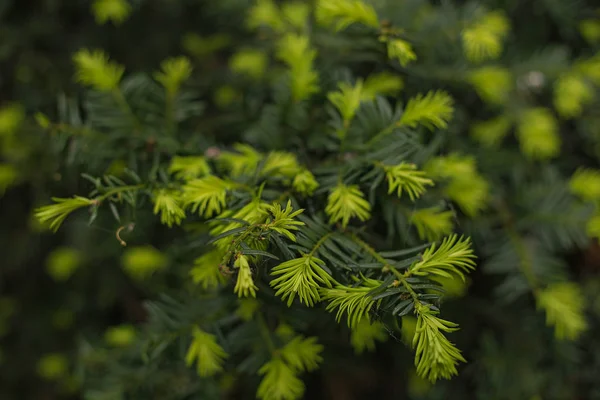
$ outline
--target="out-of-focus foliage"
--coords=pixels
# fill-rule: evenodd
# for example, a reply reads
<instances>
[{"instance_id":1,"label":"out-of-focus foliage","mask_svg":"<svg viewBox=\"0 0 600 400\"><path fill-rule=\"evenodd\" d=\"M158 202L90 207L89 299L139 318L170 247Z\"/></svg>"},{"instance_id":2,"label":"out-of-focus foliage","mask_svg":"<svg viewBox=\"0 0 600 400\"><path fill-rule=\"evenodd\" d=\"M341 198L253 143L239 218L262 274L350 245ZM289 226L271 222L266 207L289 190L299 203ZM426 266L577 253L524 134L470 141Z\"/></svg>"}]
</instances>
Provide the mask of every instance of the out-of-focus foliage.
<instances>
[{"instance_id":1,"label":"out-of-focus foliage","mask_svg":"<svg viewBox=\"0 0 600 400\"><path fill-rule=\"evenodd\" d=\"M362 398L590 399L599 397L600 349L593 337L599 323L600 153L600 12L591 1L563 2L379 0L255 1L155 0L35 1L31 4L8 0L0 6L0 182L3 260L0 278L0 398L78 398L99 399L318 398Z\"/></svg>"}]
</instances>

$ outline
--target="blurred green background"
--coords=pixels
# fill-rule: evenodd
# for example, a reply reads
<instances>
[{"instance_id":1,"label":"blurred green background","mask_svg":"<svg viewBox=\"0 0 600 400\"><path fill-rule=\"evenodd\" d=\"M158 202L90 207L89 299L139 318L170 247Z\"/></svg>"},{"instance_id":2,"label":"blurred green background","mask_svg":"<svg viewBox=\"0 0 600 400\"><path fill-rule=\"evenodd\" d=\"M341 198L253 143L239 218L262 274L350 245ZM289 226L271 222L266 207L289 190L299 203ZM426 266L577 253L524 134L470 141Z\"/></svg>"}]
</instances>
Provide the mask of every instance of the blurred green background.
<instances>
[{"instance_id":1,"label":"blurred green background","mask_svg":"<svg viewBox=\"0 0 600 400\"><path fill-rule=\"evenodd\" d=\"M74 83L72 55L81 48L102 48L131 71L153 71L166 57L183 54L186 47L192 50L201 35L222 31L235 35L242 27L244 2L182 1L152 0L130 2L130 14L126 25L98 19L91 0L1 0L0 5L0 242L2 257L0 261L0 400L53 399L77 395L76 386L55 385L51 376L69 368L64 359L74 357L76 337L89 332L102 335L107 326L125 321L134 322L140 319L141 305L135 289L128 282L117 264L104 263L112 254L103 252L102 242L95 242L85 223L78 229L52 235L40 228L32 217L32 209L53 196L70 195L78 190L81 180L77 174L67 175L60 154L49 150L53 140L40 134L31 116L38 112L56 115L63 99L76 97L80 89ZM100 237L114 239L114 231L100 231ZM78 274L67 280L79 267Z\"/></svg>"}]
</instances>

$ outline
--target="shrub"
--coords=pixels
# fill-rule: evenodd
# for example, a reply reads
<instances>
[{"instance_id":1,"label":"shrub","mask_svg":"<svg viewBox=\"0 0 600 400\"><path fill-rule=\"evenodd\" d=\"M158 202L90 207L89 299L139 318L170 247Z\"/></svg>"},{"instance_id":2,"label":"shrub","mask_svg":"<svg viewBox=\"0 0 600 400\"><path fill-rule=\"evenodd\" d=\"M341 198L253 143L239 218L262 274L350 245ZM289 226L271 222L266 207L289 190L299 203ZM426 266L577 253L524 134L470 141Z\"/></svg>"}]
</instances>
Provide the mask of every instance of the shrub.
<instances>
[{"instance_id":1,"label":"shrub","mask_svg":"<svg viewBox=\"0 0 600 400\"><path fill-rule=\"evenodd\" d=\"M596 301L597 272L579 267L581 255L598 235L598 139L594 109L598 87L598 16L587 9L550 1L531 30L534 4L497 6L491 1L463 5L351 0L321 0L313 3L260 0L245 11L245 26L253 34L231 42L220 35L185 38L190 55L169 57L151 72L131 72L104 51L87 46L73 56L76 80L84 87L80 103L66 101L57 116L38 114L37 121L59 154L68 153L67 172L81 174L88 186L36 208L36 218L51 229L82 232L81 220L101 229L85 238L85 248L94 247L95 265L119 265L146 304L141 324L126 320L106 333L86 335L79 354L76 380L89 398L211 398L223 395L279 400L314 396L308 383L319 373L329 382L337 375L351 376L349 363L379 348L388 352L373 360L376 370L388 365L391 373L369 383L394 381L402 373L402 390L417 398L592 398L598 390L591 372L597 363L591 334L597 322L597 310L585 310ZM104 21L122 22L129 9L122 1L95 2L97 20ZM221 15L245 9L233 0Z\"/></svg>"}]
</instances>

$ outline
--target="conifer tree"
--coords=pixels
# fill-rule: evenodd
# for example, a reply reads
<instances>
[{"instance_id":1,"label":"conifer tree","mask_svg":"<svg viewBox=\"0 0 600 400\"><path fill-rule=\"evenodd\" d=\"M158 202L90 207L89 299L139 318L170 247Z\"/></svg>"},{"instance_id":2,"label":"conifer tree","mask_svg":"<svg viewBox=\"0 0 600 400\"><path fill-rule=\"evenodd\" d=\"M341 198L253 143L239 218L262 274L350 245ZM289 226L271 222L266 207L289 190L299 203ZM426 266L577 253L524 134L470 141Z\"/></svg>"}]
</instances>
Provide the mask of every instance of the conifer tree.
<instances>
[{"instance_id":1,"label":"conifer tree","mask_svg":"<svg viewBox=\"0 0 600 400\"><path fill-rule=\"evenodd\" d=\"M534 14L533 5L479 1L462 5L455 2L338 0L292 1L256 0L250 5L235 0L215 8L217 15L242 15L245 26L238 43L223 38L224 31L208 37L186 36L185 53L164 60L145 73L131 70L106 51L88 45L72 55L75 81L83 88L80 103L65 101L56 115L36 114L38 129L57 143L57 158L67 152L70 170L81 176L81 189L36 207L36 220L53 232L102 228L108 262L120 263L123 273L146 298L144 322L111 327L103 337L87 336L80 345L76 381L91 399L160 398L216 398L227 392L268 400L307 398L309 377L338 367L335 354L342 349L358 358L382 348L389 349L408 393L415 398L467 398L474 389L476 398L592 398L598 389L592 374L568 371L584 364L596 368L598 350L584 357L577 346L594 346L591 335L598 318L596 278L587 280L568 263L567 255L584 250L600 237L597 98L599 81L600 14L595 10L546 0L539 24L561 28L558 39L542 48L543 31L530 41L526 18ZM98 24L124 24L136 12L127 0L98 0L90 8ZM53 380L67 376L65 361L53 353L40 362L40 372ZM18 108L6 109L6 120L23 118ZM56 276L71 276L71 268L54 268ZM77 220L86 220L91 227L74 227ZM225 59L217 71L207 65ZM79 259L62 255L75 266Z\"/></svg>"}]
</instances>

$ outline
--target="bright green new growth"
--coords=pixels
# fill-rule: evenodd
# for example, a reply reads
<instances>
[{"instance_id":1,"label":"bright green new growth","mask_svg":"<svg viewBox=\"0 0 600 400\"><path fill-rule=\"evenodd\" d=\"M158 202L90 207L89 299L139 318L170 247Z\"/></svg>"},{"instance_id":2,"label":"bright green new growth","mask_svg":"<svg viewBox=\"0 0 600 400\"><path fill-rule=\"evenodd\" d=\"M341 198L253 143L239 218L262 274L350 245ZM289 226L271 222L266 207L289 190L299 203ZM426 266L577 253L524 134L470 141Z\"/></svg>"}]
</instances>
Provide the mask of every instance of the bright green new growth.
<instances>
[{"instance_id":1,"label":"bright green new growth","mask_svg":"<svg viewBox=\"0 0 600 400\"><path fill-rule=\"evenodd\" d=\"M116 25L123 23L129 16L131 12L131 7L127 1L128 0L95 0L92 5L92 10L97 23L101 25L110 20Z\"/></svg>"},{"instance_id":2,"label":"bright green new growth","mask_svg":"<svg viewBox=\"0 0 600 400\"><path fill-rule=\"evenodd\" d=\"M232 177L237 177L249 174L254 170L263 157L263 156L250 146L237 143L233 147L237 152L221 152L217 158L217 162L223 165L230 173Z\"/></svg>"},{"instance_id":3,"label":"bright green new growth","mask_svg":"<svg viewBox=\"0 0 600 400\"><path fill-rule=\"evenodd\" d=\"M398 60L401 66L405 67L411 62L416 60L417 57L410 43L404 40L400 39L392 39L387 41L387 53L389 58Z\"/></svg>"},{"instance_id":4,"label":"bright green new growth","mask_svg":"<svg viewBox=\"0 0 600 400\"><path fill-rule=\"evenodd\" d=\"M293 99L299 101L305 100L313 94L319 92L318 80L319 78L317 72L313 69L313 64L317 54L316 50L310 48L309 37L290 33L281 38L278 45L277 57L287 65L289 69L290 82Z\"/></svg>"},{"instance_id":5,"label":"bright green new growth","mask_svg":"<svg viewBox=\"0 0 600 400\"><path fill-rule=\"evenodd\" d=\"M368 312L376 305L369 292L378 285L379 281L370 279L366 279L362 282L364 286L352 287L337 284L332 289L321 289L321 296L323 301L330 301L326 309L331 312L337 308L336 321L340 322L344 314L346 314L346 321L349 328L356 328L362 319L370 320Z\"/></svg>"},{"instance_id":6,"label":"bright green new growth","mask_svg":"<svg viewBox=\"0 0 600 400\"><path fill-rule=\"evenodd\" d=\"M490 148L497 147L501 144L502 140L507 136L512 125L511 121L505 116L502 115L486 121L476 122L472 124L471 131L473 138L483 145Z\"/></svg>"},{"instance_id":7,"label":"bright green new growth","mask_svg":"<svg viewBox=\"0 0 600 400\"><path fill-rule=\"evenodd\" d=\"M452 279L455 274L464 281L466 273L475 268L475 256L471 248L470 239L451 235L443 240L438 247L435 243L425 251L418 262L410 267L408 271L411 275L422 276L433 275Z\"/></svg>"},{"instance_id":8,"label":"bright green new growth","mask_svg":"<svg viewBox=\"0 0 600 400\"><path fill-rule=\"evenodd\" d=\"M498 11L488 13L471 24L462 32L463 49L468 60L475 63L479 63L486 60L495 59L499 57L502 51L502 42L509 31L510 27L509 21L503 13Z\"/></svg>"},{"instance_id":9,"label":"bright green new growth","mask_svg":"<svg viewBox=\"0 0 600 400\"><path fill-rule=\"evenodd\" d=\"M322 345L317 342L317 338L313 337L306 338L302 336L296 336L283 347L280 351L281 356L286 363L296 371L301 372L305 371L310 372L317 369L320 363L324 360L320 354L324 349L323 345Z\"/></svg>"},{"instance_id":10,"label":"bright green new growth","mask_svg":"<svg viewBox=\"0 0 600 400\"><path fill-rule=\"evenodd\" d=\"M403 190L407 193L411 201L414 201L422 195L426 191L425 186L433 186L434 184L432 180L425 177L427 175L422 171L418 171L416 165L402 162L404 163L394 166L382 166L386 173L386 178L388 182L388 194L395 192L398 197L401 197Z\"/></svg>"},{"instance_id":11,"label":"bright green new growth","mask_svg":"<svg viewBox=\"0 0 600 400\"><path fill-rule=\"evenodd\" d=\"M226 281L225 276L220 272L219 267L225 255L226 254L218 249L210 251L195 259L194 266L190 271L190 275L195 283L205 290L211 289L215 289Z\"/></svg>"},{"instance_id":12,"label":"bright green new growth","mask_svg":"<svg viewBox=\"0 0 600 400\"><path fill-rule=\"evenodd\" d=\"M435 241L452 232L453 226L454 213L451 211L443 211L438 207L432 207L418 210L411 214L411 220L417 230L419 237L424 240L431 241Z\"/></svg>"},{"instance_id":13,"label":"bright green new growth","mask_svg":"<svg viewBox=\"0 0 600 400\"><path fill-rule=\"evenodd\" d=\"M576 340L587 328L587 323L585 319L584 312L585 301L579 287L575 284L568 282L561 282L551 285L536 294L538 308L543 309L546 314L547 325L554 326L557 339Z\"/></svg>"},{"instance_id":14,"label":"bright green new growth","mask_svg":"<svg viewBox=\"0 0 600 400\"><path fill-rule=\"evenodd\" d=\"M225 205L226 201L227 190L231 189L231 184L215 176L211 175L202 178L189 181L183 187L183 192L181 196L184 206L187 207L191 206L191 211L196 212L205 217L210 217L221 212Z\"/></svg>"},{"instance_id":15,"label":"bright green new growth","mask_svg":"<svg viewBox=\"0 0 600 400\"><path fill-rule=\"evenodd\" d=\"M275 204L268 207L268 211L272 214L272 221L269 217L266 222L268 229L276 232L286 237L290 240L294 242L296 241L296 236L290 231L296 231L305 224L303 222L295 220L294 218L301 214L304 210L303 209L293 210L291 201L289 199L285 209L282 208L280 204Z\"/></svg>"},{"instance_id":16,"label":"bright green new growth","mask_svg":"<svg viewBox=\"0 0 600 400\"><path fill-rule=\"evenodd\" d=\"M296 156L291 153L278 151L274 151L267 154L261 171L263 176L274 176L281 175L287 178L294 177L300 169Z\"/></svg>"},{"instance_id":17,"label":"bright green new growth","mask_svg":"<svg viewBox=\"0 0 600 400\"><path fill-rule=\"evenodd\" d=\"M404 85L403 79L399 76L386 72L369 75L362 85L362 100L373 100L378 95L395 95L403 89Z\"/></svg>"},{"instance_id":18,"label":"bright green new growth","mask_svg":"<svg viewBox=\"0 0 600 400\"><path fill-rule=\"evenodd\" d=\"M192 68L190 60L185 57L177 57L165 60L161 65L161 71L154 74L155 79L162 84L170 95L173 95L178 92L180 87L190 76L192 72Z\"/></svg>"},{"instance_id":19,"label":"bright green new growth","mask_svg":"<svg viewBox=\"0 0 600 400\"><path fill-rule=\"evenodd\" d=\"M253 7L250 9L247 21L248 28L256 29L262 26L267 26L276 31L281 31L285 29L280 12L275 3L271 0L257 0Z\"/></svg>"},{"instance_id":20,"label":"bright green new growth","mask_svg":"<svg viewBox=\"0 0 600 400\"><path fill-rule=\"evenodd\" d=\"M257 394L258 398L265 400L293 400L301 398L304 393L305 387L303 382L298 377L294 369L280 358L274 358L266 364L262 366L258 373L264 376L258 388Z\"/></svg>"},{"instance_id":21,"label":"bright green new growth","mask_svg":"<svg viewBox=\"0 0 600 400\"><path fill-rule=\"evenodd\" d=\"M360 106L361 101L363 97L363 84L362 80L358 80L354 86L352 86L347 83L343 82L339 84L339 91L329 93L327 96L329 100L336 108L342 116L345 128L347 128L350 122L354 117ZM342 136L339 132L338 135Z\"/></svg>"},{"instance_id":22,"label":"bright green new growth","mask_svg":"<svg viewBox=\"0 0 600 400\"><path fill-rule=\"evenodd\" d=\"M319 0L317 3L316 16L319 23L327 27L333 27L338 31L344 30L349 26L353 24L362 24L377 29L380 25L376 12L372 7L359 0Z\"/></svg>"},{"instance_id":23,"label":"bright green new growth","mask_svg":"<svg viewBox=\"0 0 600 400\"><path fill-rule=\"evenodd\" d=\"M490 190L489 183L478 173L474 158L467 156L463 156L455 153L447 156L434 158L426 164L425 169L428 175L435 179L439 178L446 181L446 185L444 189L445 194L452 200L469 216L476 216L487 207L490 195Z\"/></svg>"},{"instance_id":24,"label":"bright green new growth","mask_svg":"<svg viewBox=\"0 0 600 400\"><path fill-rule=\"evenodd\" d=\"M265 75L267 64L267 58L263 51L252 49L242 49L234 54L231 59L229 65L232 71L242 74L246 74L254 79L259 79Z\"/></svg>"},{"instance_id":25,"label":"bright green new growth","mask_svg":"<svg viewBox=\"0 0 600 400\"><path fill-rule=\"evenodd\" d=\"M205 157L199 156L176 156L172 158L168 171L176 177L177 179L185 181L206 176L210 174L211 170Z\"/></svg>"},{"instance_id":26,"label":"bright green new growth","mask_svg":"<svg viewBox=\"0 0 600 400\"><path fill-rule=\"evenodd\" d=\"M35 217L43 224L49 223L49 228L56 232L69 214L80 208L96 204L94 200L93 200L78 196L74 196L73 198L55 198L51 199L56 203L49 205L40 207L35 210Z\"/></svg>"},{"instance_id":27,"label":"bright green new growth","mask_svg":"<svg viewBox=\"0 0 600 400\"><path fill-rule=\"evenodd\" d=\"M301 303L311 306L320 301L321 297L318 290L323 286L331 288L333 280L329 274L323 270L324 261L310 255L304 255L296 259L292 259L278 265L272 269L271 274L278 277L272 280L270 284L276 291L275 296L281 296L283 301L287 301L288 307L292 305L297 294Z\"/></svg>"},{"instance_id":28,"label":"bright green new growth","mask_svg":"<svg viewBox=\"0 0 600 400\"><path fill-rule=\"evenodd\" d=\"M448 122L451 118L453 113L453 101L449 94L443 91L432 91L424 95L420 94L414 98L410 99L398 124L414 128L418 125L422 125L431 130L438 128L446 128Z\"/></svg>"},{"instance_id":29,"label":"bright green new growth","mask_svg":"<svg viewBox=\"0 0 600 400\"><path fill-rule=\"evenodd\" d=\"M117 64L110 61L108 56L102 50L96 50L92 51L84 49L76 53L73 60L76 66L76 80L99 91L111 91L117 89L124 72L124 68Z\"/></svg>"},{"instance_id":30,"label":"bright green new growth","mask_svg":"<svg viewBox=\"0 0 600 400\"><path fill-rule=\"evenodd\" d=\"M543 160L557 156L559 154L561 141L558 132L558 123L550 110L541 107L527 110L522 112L517 127L517 134L522 152L527 156L536 160Z\"/></svg>"},{"instance_id":31,"label":"bright green new growth","mask_svg":"<svg viewBox=\"0 0 600 400\"><path fill-rule=\"evenodd\" d=\"M186 357L186 364L190 366L196 363L197 374L201 377L206 377L214 375L222 370L224 361L228 356L221 346L217 343L216 336L203 331L198 327L193 327L193 334L192 342L188 349Z\"/></svg>"},{"instance_id":32,"label":"bright green new growth","mask_svg":"<svg viewBox=\"0 0 600 400\"><path fill-rule=\"evenodd\" d=\"M457 324L438 318L435 312L427 306L418 304L415 306L418 318L416 329L412 344L416 351L415 360L415 365L419 376L424 377L434 382L441 378L448 379L457 374L456 365L460 362L467 362L460 352L444 335L441 331L449 333L457 330Z\"/></svg>"},{"instance_id":33,"label":"bright green new growth","mask_svg":"<svg viewBox=\"0 0 600 400\"><path fill-rule=\"evenodd\" d=\"M248 257L244 255L238 255L234 263L234 267L238 270L237 280L234 288L234 292L240 297L256 297L256 292L258 288L254 283L252 276L252 272L249 264Z\"/></svg>"},{"instance_id":34,"label":"bright green new growth","mask_svg":"<svg viewBox=\"0 0 600 400\"><path fill-rule=\"evenodd\" d=\"M470 73L469 80L478 94L483 100L492 104L504 104L508 99L513 86L514 79L511 73L507 69L497 66L486 66L477 69Z\"/></svg>"},{"instance_id":35,"label":"bright green new growth","mask_svg":"<svg viewBox=\"0 0 600 400\"><path fill-rule=\"evenodd\" d=\"M179 225L185 217L185 212L180 205L180 201L178 193L162 189L156 192L153 199L154 203L154 207L153 211L155 215L160 213L161 223L171 227L174 225Z\"/></svg>"},{"instance_id":36,"label":"bright green new growth","mask_svg":"<svg viewBox=\"0 0 600 400\"><path fill-rule=\"evenodd\" d=\"M364 195L361 191L358 186L354 185L349 186L339 183L329 195L327 205L325 211L329 216L332 223L341 221L342 227L346 227L351 219L355 217L362 221L367 221L370 217L370 211L371 207L368 201L364 200Z\"/></svg>"},{"instance_id":37,"label":"bright green new growth","mask_svg":"<svg viewBox=\"0 0 600 400\"><path fill-rule=\"evenodd\" d=\"M307 22L310 15L311 11L310 5L300 0L296 1L292 0L281 5L281 13L286 23L295 28L300 29L304 28Z\"/></svg>"},{"instance_id":38,"label":"bright green new growth","mask_svg":"<svg viewBox=\"0 0 600 400\"><path fill-rule=\"evenodd\" d=\"M579 168L571 178L569 185L571 192L585 200L591 202L600 200L600 170L594 169L587 169Z\"/></svg>"},{"instance_id":39,"label":"bright green new growth","mask_svg":"<svg viewBox=\"0 0 600 400\"><path fill-rule=\"evenodd\" d=\"M593 101L594 93L592 86L587 83L583 77L576 74L567 74L559 78L554 85L554 106L562 118L575 118L582 114L584 106Z\"/></svg>"},{"instance_id":40,"label":"bright green new growth","mask_svg":"<svg viewBox=\"0 0 600 400\"><path fill-rule=\"evenodd\" d=\"M292 185L293 189L299 193L306 196L311 196L314 192L319 186L319 185L313 174L307 169L303 169L301 172L297 173L293 180Z\"/></svg>"}]
</instances>

